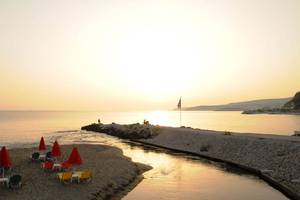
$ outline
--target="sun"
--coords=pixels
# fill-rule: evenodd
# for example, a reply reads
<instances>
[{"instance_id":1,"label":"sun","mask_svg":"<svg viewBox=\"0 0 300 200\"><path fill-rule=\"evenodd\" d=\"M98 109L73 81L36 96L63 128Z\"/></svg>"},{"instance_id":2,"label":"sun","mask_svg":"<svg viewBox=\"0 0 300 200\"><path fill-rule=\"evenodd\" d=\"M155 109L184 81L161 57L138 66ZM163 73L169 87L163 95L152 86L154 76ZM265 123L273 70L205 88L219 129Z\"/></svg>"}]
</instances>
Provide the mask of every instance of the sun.
<instances>
[{"instance_id":1,"label":"sun","mask_svg":"<svg viewBox=\"0 0 300 200\"><path fill-rule=\"evenodd\" d=\"M155 33L151 32L140 32L126 37L120 46L119 59L119 70L125 85L139 94L144 94L147 98L162 99L173 95L177 95L190 84L189 80L193 78L203 63L203 58L201 63L198 56L199 52L189 42L181 40L173 36L168 33L160 32Z\"/></svg>"}]
</instances>

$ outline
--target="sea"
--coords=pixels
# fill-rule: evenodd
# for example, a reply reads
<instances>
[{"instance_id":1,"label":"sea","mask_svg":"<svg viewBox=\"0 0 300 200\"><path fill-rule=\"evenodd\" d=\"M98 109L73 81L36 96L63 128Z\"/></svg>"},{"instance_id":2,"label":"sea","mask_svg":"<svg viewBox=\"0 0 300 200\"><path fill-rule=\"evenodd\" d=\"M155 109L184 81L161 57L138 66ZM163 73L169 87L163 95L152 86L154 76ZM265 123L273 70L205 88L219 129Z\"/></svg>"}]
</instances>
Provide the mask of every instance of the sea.
<instances>
[{"instance_id":1,"label":"sea","mask_svg":"<svg viewBox=\"0 0 300 200\"><path fill-rule=\"evenodd\" d=\"M42 136L48 137L53 136L58 136L69 131L79 130L83 126L92 123L97 123L98 119L103 123L111 123L113 122L122 124L141 123L147 119L151 124L176 127L183 126L204 129L224 131L229 131L245 133L257 133L283 135L292 135L295 130L300 130L300 115L261 114L253 115L245 115L238 111L182 111L181 122L179 111L148 111L126 112L111 112L89 111L0 111L0 145L11 145L13 146L36 142Z\"/></svg>"}]
</instances>

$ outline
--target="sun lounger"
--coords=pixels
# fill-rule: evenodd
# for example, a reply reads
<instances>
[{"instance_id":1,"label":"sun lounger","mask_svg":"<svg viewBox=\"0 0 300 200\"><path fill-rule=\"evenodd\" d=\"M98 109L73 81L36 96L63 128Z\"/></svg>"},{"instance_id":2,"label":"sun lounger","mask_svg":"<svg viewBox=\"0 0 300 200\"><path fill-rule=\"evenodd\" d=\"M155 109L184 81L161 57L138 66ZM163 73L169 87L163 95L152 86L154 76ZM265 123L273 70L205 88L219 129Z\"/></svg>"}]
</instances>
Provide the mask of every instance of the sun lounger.
<instances>
[{"instance_id":1,"label":"sun lounger","mask_svg":"<svg viewBox=\"0 0 300 200\"><path fill-rule=\"evenodd\" d=\"M72 172L61 172L63 173L58 173L57 175L59 180L61 181L59 182L65 183L72 182Z\"/></svg>"},{"instance_id":2,"label":"sun lounger","mask_svg":"<svg viewBox=\"0 0 300 200\"><path fill-rule=\"evenodd\" d=\"M72 177L72 183L74 179L78 179L77 180L78 183L82 181L90 181L92 177L92 173L91 172L86 170L87 171L77 171L73 172Z\"/></svg>"},{"instance_id":3,"label":"sun lounger","mask_svg":"<svg viewBox=\"0 0 300 200\"><path fill-rule=\"evenodd\" d=\"M80 177L80 181L90 181L92 177L92 175L91 171L82 171Z\"/></svg>"}]
</instances>

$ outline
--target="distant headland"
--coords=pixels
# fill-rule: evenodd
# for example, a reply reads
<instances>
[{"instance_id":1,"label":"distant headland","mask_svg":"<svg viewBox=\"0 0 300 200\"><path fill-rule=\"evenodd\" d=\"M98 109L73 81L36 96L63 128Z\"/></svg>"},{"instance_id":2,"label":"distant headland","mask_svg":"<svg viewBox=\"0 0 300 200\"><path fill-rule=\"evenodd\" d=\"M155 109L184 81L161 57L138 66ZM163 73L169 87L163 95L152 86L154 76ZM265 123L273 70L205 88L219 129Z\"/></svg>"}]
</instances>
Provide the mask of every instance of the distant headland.
<instances>
[{"instance_id":1,"label":"distant headland","mask_svg":"<svg viewBox=\"0 0 300 200\"><path fill-rule=\"evenodd\" d=\"M284 105L273 108L267 107L263 107L258 109L246 110L241 113L244 114L300 114L300 92L297 92L292 99L286 102L285 103Z\"/></svg>"},{"instance_id":2,"label":"distant headland","mask_svg":"<svg viewBox=\"0 0 300 200\"><path fill-rule=\"evenodd\" d=\"M253 110L262 108L266 107L271 108L275 108L282 107L284 104L292 99L292 96L288 98L266 99L254 100L249 101L237 102L219 105L203 105L191 107L187 107L181 109L183 110L190 111L238 111Z\"/></svg>"},{"instance_id":3,"label":"distant headland","mask_svg":"<svg viewBox=\"0 0 300 200\"><path fill-rule=\"evenodd\" d=\"M217 105L203 105L191 107L186 107L182 108L182 110L189 111L242 111L242 114L300 114L300 91L294 95L294 97L283 98L269 99L263 99L247 101L237 102L225 104Z\"/></svg>"}]
</instances>

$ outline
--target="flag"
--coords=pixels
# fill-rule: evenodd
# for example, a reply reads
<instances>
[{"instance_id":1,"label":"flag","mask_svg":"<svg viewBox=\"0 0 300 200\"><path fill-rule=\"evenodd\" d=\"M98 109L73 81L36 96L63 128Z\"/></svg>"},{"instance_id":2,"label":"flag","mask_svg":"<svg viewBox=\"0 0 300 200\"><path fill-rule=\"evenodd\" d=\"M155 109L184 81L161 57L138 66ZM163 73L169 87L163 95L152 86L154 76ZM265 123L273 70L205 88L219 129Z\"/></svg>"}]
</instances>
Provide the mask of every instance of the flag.
<instances>
[{"instance_id":1,"label":"flag","mask_svg":"<svg viewBox=\"0 0 300 200\"><path fill-rule=\"evenodd\" d=\"M181 110L181 96L180 98L177 106L179 110L180 108Z\"/></svg>"}]
</instances>

